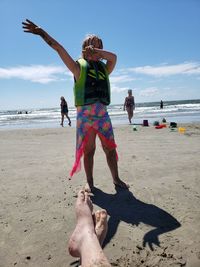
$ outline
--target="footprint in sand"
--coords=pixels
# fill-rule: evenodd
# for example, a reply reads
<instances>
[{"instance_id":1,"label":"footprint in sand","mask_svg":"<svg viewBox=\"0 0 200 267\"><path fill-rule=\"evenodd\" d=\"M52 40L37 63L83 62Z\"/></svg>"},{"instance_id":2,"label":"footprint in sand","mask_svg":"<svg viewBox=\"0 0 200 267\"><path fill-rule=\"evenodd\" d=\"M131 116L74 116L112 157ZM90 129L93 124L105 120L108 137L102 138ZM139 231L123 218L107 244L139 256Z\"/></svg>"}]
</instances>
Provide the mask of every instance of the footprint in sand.
<instances>
[{"instance_id":1,"label":"footprint in sand","mask_svg":"<svg viewBox=\"0 0 200 267\"><path fill-rule=\"evenodd\" d=\"M3 232L7 233L7 234L11 232L12 230L11 224L10 226L8 223L5 223L3 228Z\"/></svg>"}]
</instances>

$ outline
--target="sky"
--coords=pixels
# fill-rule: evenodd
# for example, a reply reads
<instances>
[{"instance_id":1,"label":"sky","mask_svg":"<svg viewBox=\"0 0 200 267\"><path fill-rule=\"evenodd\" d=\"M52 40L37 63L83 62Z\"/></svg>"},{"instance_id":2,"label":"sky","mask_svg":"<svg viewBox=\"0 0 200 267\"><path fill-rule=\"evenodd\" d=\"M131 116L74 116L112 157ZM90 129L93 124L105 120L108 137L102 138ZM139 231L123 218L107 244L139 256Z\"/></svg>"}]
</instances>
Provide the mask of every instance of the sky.
<instances>
[{"instance_id":1,"label":"sky","mask_svg":"<svg viewBox=\"0 0 200 267\"><path fill-rule=\"evenodd\" d=\"M56 52L44 42L41 37L23 32L21 22L28 18L41 27L62 45L75 60L80 57L82 41L87 34L92 33L96 34L102 38L105 50L111 51L117 55L117 65L110 76L111 88L111 104L123 104L128 89L132 89L136 103L158 101L200 99L200 0L100 0L41 0L0 0L0 110L60 107L60 96L65 96L69 106L74 106L73 85L73 77Z\"/></svg>"}]
</instances>

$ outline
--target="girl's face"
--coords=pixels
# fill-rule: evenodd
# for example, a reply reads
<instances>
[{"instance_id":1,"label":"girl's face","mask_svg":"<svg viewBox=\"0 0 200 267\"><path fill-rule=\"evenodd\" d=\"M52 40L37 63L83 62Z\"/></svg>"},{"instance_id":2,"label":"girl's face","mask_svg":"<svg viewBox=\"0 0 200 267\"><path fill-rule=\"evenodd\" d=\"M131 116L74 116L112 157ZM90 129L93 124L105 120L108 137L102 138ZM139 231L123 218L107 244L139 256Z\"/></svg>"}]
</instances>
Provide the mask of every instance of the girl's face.
<instances>
[{"instance_id":1,"label":"girl's face","mask_svg":"<svg viewBox=\"0 0 200 267\"><path fill-rule=\"evenodd\" d=\"M93 50L95 49L93 48L101 49L103 48L102 43L102 41L98 38L95 36L96 37L89 38L84 42L83 49L83 57L88 60L91 61L96 61L100 60L100 57L98 52Z\"/></svg>"},{"instance_id":2,"label":"girl's face","mask_svg":"<svg viewBox=\"0 0 200 267\"><path fill-rule=\"evenodd\" d=\"M92 51L88 51L87 53L86 51L85 58L86 59L89 61L99 61L100 59L100 57L96 52Z\"/></svg>"}]
</instances>

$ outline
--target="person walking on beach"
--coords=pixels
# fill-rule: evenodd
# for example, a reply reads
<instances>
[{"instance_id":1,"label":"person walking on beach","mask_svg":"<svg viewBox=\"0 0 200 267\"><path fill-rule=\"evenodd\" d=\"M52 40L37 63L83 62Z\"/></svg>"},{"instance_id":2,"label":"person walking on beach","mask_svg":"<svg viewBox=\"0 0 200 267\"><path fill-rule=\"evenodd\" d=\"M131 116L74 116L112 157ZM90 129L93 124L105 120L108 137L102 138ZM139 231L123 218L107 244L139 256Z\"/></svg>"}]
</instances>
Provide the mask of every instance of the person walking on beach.
<instances>
[{"instance_id":1,"label":"person walking on beach","mask_svg":"<svg viewBox=\"0 0 200 267\"><path fill-rule=\"evenodd\" d=\"M135 102L133 94L132 96L132 91L130 88L128 91L128 95L125 99L124 104L124 112L126 108L126 110L128 114L128 118L130 125L131 123L131 121L133 117L133 112L135 109Z\"/></svg>"},{"instance_id":2,"label":"person walking on beach","mask_svg":"<svg viewBox=\"0 0 200 267\"><path fill-rule=\"evenodd\" d=\"M24 31L41 36L45 42L55 50L59 55L64 63L73 74L75 82L74 87L75 105L77 109L77 130L76 153L76 159L69 177L73 177L74 173L80 170L81 158L84 154L84 165L87 182L85 188L90 193L94 185L93 178L93 170L96 134L100 138L103 149L106 155L107 162L112 175L114 185L124 188L128 188L129 186L119 178L118 170L116 146L111 121L107 111L107 107L110 103L110 90L109 77L115 66L117 57L114 53L104 50L102 41L97 35L88 35L83 42L82 47L82 57L76 61L71 57L61 44L60 44L41 28L29 20L27 20L21 24L23 24Z\"/></svg>"},{"instance_id":3,"label":"person walking on beach","mask_svg":"<svg viewBox=\"0 0 200 267\"><path fill-rule=\"evenodd\" d=\"M64 124L64 116L66 116L68 120L68 125L71 126L71 121L68 115L68 106L67 102L63 96L62 95L60 99L61 101L61 105L60 103L61 109L61 124L60 124L63 128Z\"/></svg>"}]
</instances>

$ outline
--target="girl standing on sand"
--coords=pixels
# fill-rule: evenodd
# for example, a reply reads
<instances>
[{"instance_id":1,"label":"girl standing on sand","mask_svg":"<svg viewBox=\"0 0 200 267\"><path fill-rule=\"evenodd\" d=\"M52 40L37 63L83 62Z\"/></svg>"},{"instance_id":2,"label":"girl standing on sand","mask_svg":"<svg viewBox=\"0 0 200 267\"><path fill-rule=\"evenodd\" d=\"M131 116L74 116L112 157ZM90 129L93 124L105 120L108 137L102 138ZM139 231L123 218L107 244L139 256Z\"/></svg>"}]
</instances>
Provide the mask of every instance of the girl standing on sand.
<instances>
[{"instance_id":1,"label":"girl standing on sand","mask_svg":"<svg viewBox=\"0 0 200 267\"><path fill-rule=\"evenodd\" d=\"M72 177L74 173L80 170L80 161L83 154L84 156L84 165L87 181L85 188L86 191L91 192L94 185L93 180L93 168L95 148L95 144L96 134L100 138L103 149L106 155L107 162L112 175L114 185L126 188L130 187L119 178L118 171L116 147L111 121L107 111L107 106L110 102L110 88L108 75L112 72L115 66L117 57L114 53L103 50L103 44L101 39L95 35L90 35L85 38L82 45L82 57L78 61L74 61L62 45L61 45L46 32L28 19L23 24L24 31L41 36L45 42L55 50L59 55L64 63L72 73L75 81L74 88L75 103L77 110L77 132L76 155L76 159L70 175ZM104 64L102 60L107 61Z\"/></svg>"}]
</instances>

